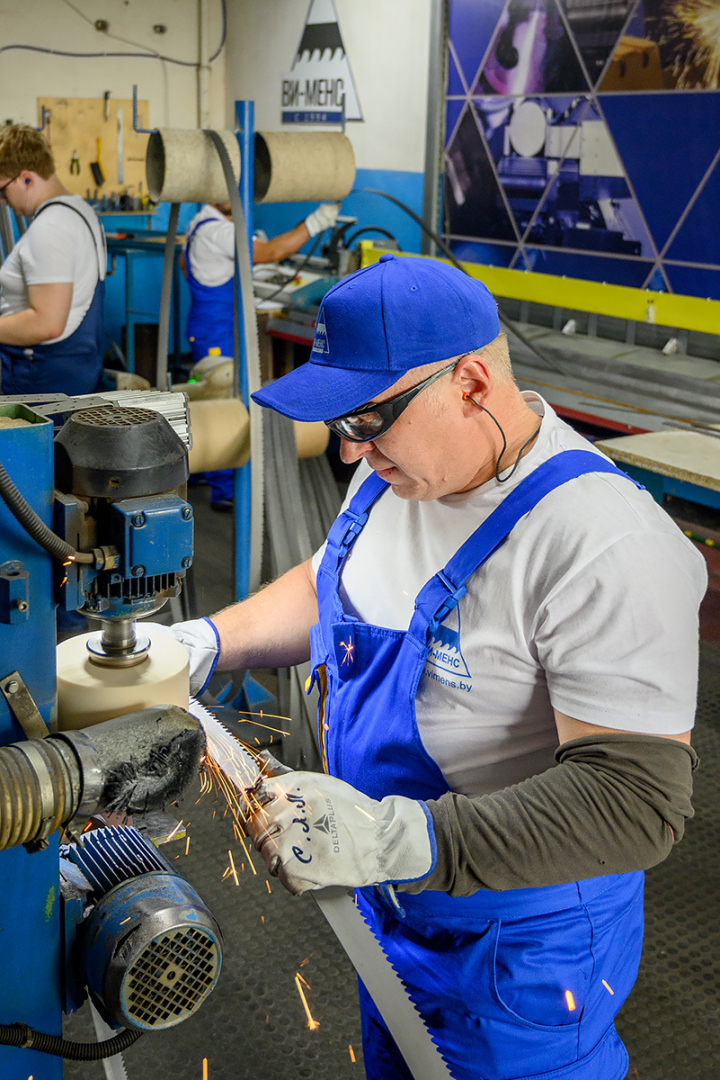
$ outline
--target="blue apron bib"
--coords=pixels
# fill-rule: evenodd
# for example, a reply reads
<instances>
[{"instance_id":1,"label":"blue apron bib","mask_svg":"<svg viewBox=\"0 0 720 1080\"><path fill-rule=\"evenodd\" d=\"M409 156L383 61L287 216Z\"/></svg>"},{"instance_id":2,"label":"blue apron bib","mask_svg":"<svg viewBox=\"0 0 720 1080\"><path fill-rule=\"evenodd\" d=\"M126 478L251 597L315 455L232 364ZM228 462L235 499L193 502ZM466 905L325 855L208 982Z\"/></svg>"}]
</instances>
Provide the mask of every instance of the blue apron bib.
<instances>
[{"instance_id":1,"label":"blue apron bib","mask_svg":"<svg viewBox=\"0 0 720 1080\"><path fill-rule=\"evenodd\" d=\"M614 1028L614 1018L636 979L642 940L642 872L594 878L553 887L496 892L481 890L466 898L433 891L399 895L394 904L387 888L359 889L357 903L421 1011L456 1080L622 1080L628 1068L628 1055ZM467 581L505 540L514 525L553 489L580 475L601 472L625 476L610 462L589 451L573 450L556 455L523 480L419 593L407 632L363 623L343 611L338 588L343 562L387 484L372 473L331 528L317 578L319 623L311 629L313 680L320 689L319 726L321 747L326 770L379 800L392 793L422 800L436 799L450 790L441 770L422 745L415 714L415 696L435 630L464 595ZM370 1080L412 1079L373 1002L360 984L365 1069Z\"/></svg>"},{"instance_id":2,"label":"blue apron bib","mask_svg":"<svg viewBox=\"0 0 720 1080\"><path fill-rule=\"evenodd\" d=\"M193 274L190 259L190 248L197 231L204 225L217 219L208 217L199 222L191 232L186 245L186 260L187 278L191 296L190 308L186 328L186 335L191 346L193 360L195 364L209 354L210 348L219 348L223 356L232 357L234 352L233 335L234 275L224 284L217 286L208 286L201 284Z\"/></svg>"},{"instance_id":3,"label":"blue apron bib","mask_svg":"<svg viewBox=\"0 0 720 1080\"><path fill-rule=\"evenodd\" d=\"M72 396L91 393L100 388L102 380L104 347L103 312L105 285L98 261L98 280L90 306L78 328L68 337L61 341L27 346L0 345L0 359L2 367L2 384L0 391L3 395L48 393L61 392ZM51 205L62 206L79 215L88 227L95 246L95 236L85 217L73 207L59 201L49 201L40 208L33 221Z\"/></svg>"}]
</instances>

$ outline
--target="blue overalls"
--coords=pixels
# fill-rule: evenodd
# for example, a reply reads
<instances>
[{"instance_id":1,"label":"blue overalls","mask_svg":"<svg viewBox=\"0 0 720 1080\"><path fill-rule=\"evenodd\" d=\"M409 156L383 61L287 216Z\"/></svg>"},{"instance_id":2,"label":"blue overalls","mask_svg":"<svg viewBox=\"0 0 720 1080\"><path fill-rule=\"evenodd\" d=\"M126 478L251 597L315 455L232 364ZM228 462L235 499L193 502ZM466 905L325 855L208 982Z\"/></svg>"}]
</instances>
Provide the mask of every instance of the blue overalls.
<instances>
[{"instance_id":1,"label":"blue overalls","mask_svg":"<svg viewBox=\"0 0 720 1080\"><path fill-rule=\"evenodd\" d=\"M194 227L187 240L185 249L187 278L191 296L190 308L186 328L186 335L191 347L193 362L196 363L208 355L211 348L220 348L220 355L234 357L234 275L222 285L208 286L201 284L193 274L190 259L190 247L198 229L216 218L205 218ZM212 502L233 499L233 471L228 469L210 471L204 474L212 489Z\"/></svg>"},{"instance_id":2,"label":"blue overalls","mask_svg":"<svg viewBox=\"0 0 720 1080\"><path fill-rule=\"evenodd\" d=\"M101 278L102 271L98 256L98 279L91 303L81 323L71 335L60 341L29 346L0 345L0 359L2 366L2 385L0 391L3 395L48 393L61 392L72 396L91 393L100 388L102 382L104 346L103 313L105 282ZM47 201L34 216L33 222L50 206L61 206L79 215L89 229L95 247L95 236L89 222L79 210L61 201Z\"/></svg>"},{"instance_id":3,"label":"blue overalls","mask_svg":"<svg viewBox=\"0 0 720 1080\"><path fill-rule=\"evenodd\" d=\"M635 981L641 952L643 873L605 876L552 887L503 891L480 890L468 897L452 897L444 892L398 893L396 904L385 887L359 889L357 903L420 1010L457 1080L623 1080L629 1059L612 1022ZM325 769L378 800L393 793L420 800L436 799L451 790L440 769L422 745L416 720L415 697L434 632L465 593L465 583L504 541L514 525L552 489L584 473L606 472L625 476L612 463L588 451L574 450L555 455L522 481L419 593L407 632L363 623L343 611L338 590L343 561L387 485L373 472L331 528L317 578L319 622L311 631L313 678L322 692L318 719ZM360 985L365 1067L370 1080L412 1079L370 996Z\"/></svg>"}]
</instances>

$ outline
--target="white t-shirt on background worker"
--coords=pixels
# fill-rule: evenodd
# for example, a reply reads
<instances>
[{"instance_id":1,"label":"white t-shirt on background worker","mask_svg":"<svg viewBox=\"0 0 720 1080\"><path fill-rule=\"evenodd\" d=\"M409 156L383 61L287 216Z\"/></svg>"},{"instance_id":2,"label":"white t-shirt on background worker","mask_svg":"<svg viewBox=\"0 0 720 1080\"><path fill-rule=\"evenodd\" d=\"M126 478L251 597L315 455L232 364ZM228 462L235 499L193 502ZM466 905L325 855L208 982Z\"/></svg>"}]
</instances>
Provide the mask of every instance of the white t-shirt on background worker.
<instances>
[{"instance_id":1,"label":"white t-shirt on background worker","mask_svg":"<svg viewBox=\"0 0 720 1080\"><path fill-rule=\"evenodd\" d=\"M191 220L187 229L187 237L191 235L198 224L207 221L195 234L188 250L187 240L185 246L185 257L189 258L190 268L194 277L203 285L210 287L221 286L232 278L234 271L235 235L233 222L210 204L206 204Z\"/></svg>"},{"instance_id":2,"label":"white t-shirt on background worker","mask_svg":"<svg viewBox=\"0 0 720 1080\"><path fill-rule=\"evenodd\" d=\"M578 477L550 493L513 529L507 540L469 581L467 593L440 628L431 647L416 698L416 715L422 741L454 790L472 796L503 788L553 766L558 740L552 709L588 723L635 732L679 734L694 724L697 659L697 609L708 579L702 556L648 494L626 480L605 473ZM513 488L542 462L566 449L592 449L538 394L525 392L522 397L543 419L540 434L508 483L498 485L495 478L472 491L425 502L399 499L389 489L377 500L343 567L341 591L345 610L368 623L404 630L409 626L416 595ZM352 480L345 505L371 470L362 461ZM323 548L312 560L317 570Z\"/></svg>"},{"instance_id":3,"label":"white t-shirt on background worker","mask_svg":"<svg viewBox=\"0 0 720 1080\"><path fill-rule=\"evenodd\" d=\"M72 282L73 286L72 304L63 334L51 341L64 341L80 326L91 304L98 279L104 280L106 271L106 251L102 226L92 208L78 194L53 198L52 203L63 203L73 209L52 205L43 210L41 205L36 212L39 216L19 239L0 268L0 317L25 310L30 306L28 285Z\"/></svg>"}]
</instances>

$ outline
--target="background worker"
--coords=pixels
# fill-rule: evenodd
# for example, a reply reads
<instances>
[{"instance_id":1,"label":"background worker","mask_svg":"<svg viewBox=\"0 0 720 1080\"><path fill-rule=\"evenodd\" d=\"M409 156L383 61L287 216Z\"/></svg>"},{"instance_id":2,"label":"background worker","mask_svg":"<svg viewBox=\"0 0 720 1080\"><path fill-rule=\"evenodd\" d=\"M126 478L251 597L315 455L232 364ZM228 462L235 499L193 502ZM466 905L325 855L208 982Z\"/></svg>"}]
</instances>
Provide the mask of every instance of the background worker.
<instances>
[{"instance_id":1,"label":"background worker","mask_svg":"<svg viewBox=\"0 0 720 1080\"><path fill-rule=\"evenodd\" d=\"M63 392L72 395L93 392L101 383L104 348L103 329L104 282L107 262L103 230L94 212L80 196L71 194L58 179L51 150L39 132L22 124L0 129L0 197L16 212L31 222L0 268L0 359L2 363L1 394Z\"/></svg>"},{"instance_id":2,"label":"background worker","mask_svg":"<svg viewBox=\"0 0 720 1080\"><path fill-rule=\"evenodd\" d=\"M205 204L189 223L181 264L190 288L191 299L186 331L195 364L207 356L212 348L220 349L220 356L233 357L233 316L235 253L235 235L230 204ZM339 203L320 204L300 225L269 240L253 239L253 264L279 262L297 252L307 241L335 224L339 211ZM211 507L215 509L231 509L232 483L232 470L217 470L204 474L211 485Z\"/></svg>"},{"instance_id":3,"label":"background worker","mask_svg":"<svg viewBox=\"0 0 720 1080\"><path fill-rule=\"evenodd\" d=\"M322 699L319 732L328 774L297 772L263 780L250 832L269 868L294 894L331 884L355 887L360 908L413 997L457 1080L557 1077L569 1080L623 1080L629 1061L613 1022L636 977L641 951L643 870L663 860L681 836L691 808L698 637L697 610L707 582L703 559L651 497L563 422L538 394L518 391L492 297L480 283L436 261L386 257L338 283L323 300L310 362L255 394L258 401L296 419L325 420L340 437L343 461L362 461L324 549L253 597L212 617L174 627L188 647L196 691L214 670L294 664L311 657ZM361 987L364 1058L371 1079L411 1076L372 1001Z\"/></svg>"}]
</instances>

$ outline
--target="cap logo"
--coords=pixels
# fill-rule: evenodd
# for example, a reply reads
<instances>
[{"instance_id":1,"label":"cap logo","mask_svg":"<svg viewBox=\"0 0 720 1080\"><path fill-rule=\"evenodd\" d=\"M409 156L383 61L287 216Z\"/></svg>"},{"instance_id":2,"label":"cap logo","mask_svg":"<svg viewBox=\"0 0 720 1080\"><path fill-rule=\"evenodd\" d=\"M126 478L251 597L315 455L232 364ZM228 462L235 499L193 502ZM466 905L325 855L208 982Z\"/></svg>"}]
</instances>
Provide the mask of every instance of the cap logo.
<instances>
[{"instance_id":1,"label":"cap logo","mask_svg":"<svg viewBox=\"0 0 720 1080\"><path fill-rule=\"evenodd\" d=\"M315 352L323 354L329 354L329 349L325 324L319 321L316 326L312 349Z\"/></svg>"}]
</instances>

